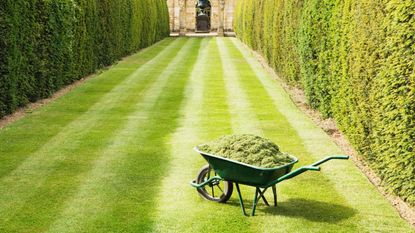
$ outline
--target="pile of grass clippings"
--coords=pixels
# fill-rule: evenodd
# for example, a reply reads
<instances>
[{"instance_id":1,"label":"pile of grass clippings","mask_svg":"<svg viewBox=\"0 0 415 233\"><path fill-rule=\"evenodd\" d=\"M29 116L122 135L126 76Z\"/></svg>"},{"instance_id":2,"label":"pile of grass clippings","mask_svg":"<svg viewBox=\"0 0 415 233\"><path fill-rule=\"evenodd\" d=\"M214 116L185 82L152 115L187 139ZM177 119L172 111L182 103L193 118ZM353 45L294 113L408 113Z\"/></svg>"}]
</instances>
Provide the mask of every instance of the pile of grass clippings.
<instances>
[{"instance_id":1,"label":"pile of grass clippings","mask_svg":"<svg viewBox=\"0 0 415 233\"><path fill-rule=\"evenodd\" d=\"M251 165L264 168L271 168L287 164L293 161L290 156L280 151L277 145L268 139L249 134L242 134L240 135L234 135L224 136L214 141L204 144L198 146L198 149L203 152L234 160Z\"/></svg>"}]
</instances>

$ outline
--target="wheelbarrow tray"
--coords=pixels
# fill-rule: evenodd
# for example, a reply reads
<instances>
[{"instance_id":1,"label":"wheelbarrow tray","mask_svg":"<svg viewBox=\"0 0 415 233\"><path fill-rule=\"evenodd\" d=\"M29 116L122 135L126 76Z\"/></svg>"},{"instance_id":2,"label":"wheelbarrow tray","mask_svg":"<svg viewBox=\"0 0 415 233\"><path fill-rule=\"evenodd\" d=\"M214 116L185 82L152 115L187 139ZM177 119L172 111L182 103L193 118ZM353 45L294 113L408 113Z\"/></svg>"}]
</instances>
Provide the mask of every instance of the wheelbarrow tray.
<instances>
[{"instance_id":1,"label":"wheelbarrow tray","mask_svg":"<svg viewBox=\"0 0 415 233\"><path fill-rule=\"evenodd\" d=\"M234 160L221 157L220 156L207 153L199 150L196 146L195 150L203 156L203 157L210 165L214 170L222 179L233 182L257 187L267 187L269 183L291 172L294 165L299 160L295 157L290 155L292 162L284 165L273 168L263 168L247 164Z\"/></svg>"}]
</instances>

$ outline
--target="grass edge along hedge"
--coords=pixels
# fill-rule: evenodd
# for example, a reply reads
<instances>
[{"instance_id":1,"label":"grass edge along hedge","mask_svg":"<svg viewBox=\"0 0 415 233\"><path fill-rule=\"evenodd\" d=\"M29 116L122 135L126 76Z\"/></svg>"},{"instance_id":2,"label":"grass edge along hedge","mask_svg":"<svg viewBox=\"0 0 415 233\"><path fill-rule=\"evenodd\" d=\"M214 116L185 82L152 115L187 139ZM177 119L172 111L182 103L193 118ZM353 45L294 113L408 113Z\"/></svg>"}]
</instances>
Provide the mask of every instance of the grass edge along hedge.
<instances>
[{"instance_id":1,"label":"grass edge along hedge","mask_svg":"<svg viewBox=\"0 0 415 233\"><path fill-rule=\"evenodd\" d=\"M309 104L320 111L326 117L334 117L339 127L346 135L357 150L377 173L387 188L411 204L415 205L415 36L415 2L411 0L369 0L365 1L349 0L239 0L236 8L234 26L237 36L250 47L260 52L283 79L292 84L301 86L305 91Z\"/></svg>"},{"instance_id":2,"label":"grass edge along hedge","mask_svg":"<svg viewBox=\"0 0 415 233\"><path fill-rule=\"evenodd\" d=\"M90 74L103 67L110 65L122 57L156 42L169 35L168 14L166 0L110 0L106 1L94 0L5 0L0 2L0 118L31 102L47 97L62 87Z\"/></svg>"}]
</instances>

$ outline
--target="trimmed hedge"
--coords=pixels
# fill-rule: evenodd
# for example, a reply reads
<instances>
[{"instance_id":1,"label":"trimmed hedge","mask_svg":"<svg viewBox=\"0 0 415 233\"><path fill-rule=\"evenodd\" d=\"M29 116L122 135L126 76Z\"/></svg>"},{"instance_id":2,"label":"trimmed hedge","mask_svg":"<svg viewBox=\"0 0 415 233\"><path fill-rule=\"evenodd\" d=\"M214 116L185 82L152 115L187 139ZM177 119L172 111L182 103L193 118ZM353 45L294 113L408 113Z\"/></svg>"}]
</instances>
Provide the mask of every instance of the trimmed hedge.
<instances>
[{"instance_id":1,"label":"trimmed hedge","mask_svg":"<svg viewBox=\"0 0 415 233\"><path fill-rule=\"evenodd\" d=\"M254 49L263 54L279 75L292 84L299 85L304 89L310 105L319 110L326 117L334 117L340 129L345 133L356 148L376 171L388 188L411 204L415 204L415 47L415 2L411 0L369 0L365 1L349 0L239 0L235 15L235 31L240 39Z\"/></svg>"},{"instance_id":2,"label":"trimmed hedge","mask_svg":"<svg viewBox=\"0 0 415 233\"><path fill-rule=\"evenodd\" d=\"M13 112L17 108L26 104L49 96L63 86L94 72L98 69L111 64L122 57L147 46L169 35L168 14L166 0L110 0L106 1L94 0L2 0L0 5L0 118Z\"/></svg>"}]
</instances>

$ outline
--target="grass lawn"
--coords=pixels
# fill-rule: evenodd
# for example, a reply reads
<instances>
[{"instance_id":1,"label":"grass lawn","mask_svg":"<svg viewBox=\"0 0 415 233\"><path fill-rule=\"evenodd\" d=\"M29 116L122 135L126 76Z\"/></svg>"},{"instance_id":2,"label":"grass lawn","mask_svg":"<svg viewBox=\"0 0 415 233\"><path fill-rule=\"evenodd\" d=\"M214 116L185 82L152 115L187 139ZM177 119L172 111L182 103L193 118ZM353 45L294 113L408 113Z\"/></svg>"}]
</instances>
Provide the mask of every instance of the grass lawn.
<instances>
[{"instance_id":1,"label":"grass lawn","mask_svg":"<svg viewBox=\"0 0 415 233\"><path fill-rule=\"evenodd\" d=\"M238 133L253 133L272 139L285 151L298 157L302 166L328 155L343 153L329 137L299 110L295 106L276 80L270 76L236 38L168 38L155 45L127 58L55 101L29 114L24 118L0 130L0 232L414 232L410 225L399 217L396 211L354 165L351 161L333 161L322 165L322 172L310 172L278 185L279 207L267 207L260 202L255 217L242 217L236 191L226 205L203 200L189 184L206 162L192 150L194 146L225 134ZM253 188L243 186L242 191L246 204L250 206L254 192Z\"/></svg>"}]
</instances>

